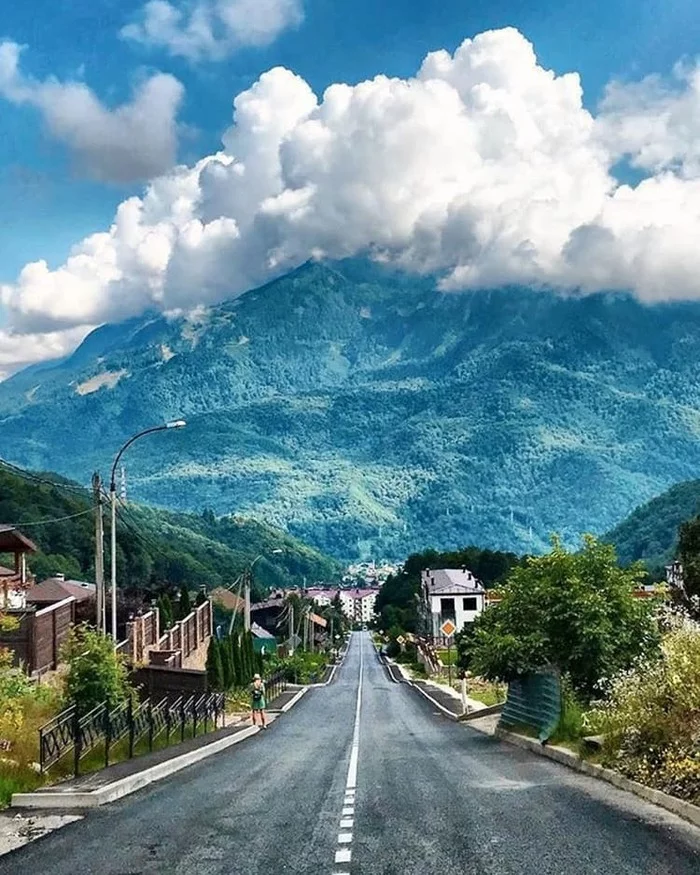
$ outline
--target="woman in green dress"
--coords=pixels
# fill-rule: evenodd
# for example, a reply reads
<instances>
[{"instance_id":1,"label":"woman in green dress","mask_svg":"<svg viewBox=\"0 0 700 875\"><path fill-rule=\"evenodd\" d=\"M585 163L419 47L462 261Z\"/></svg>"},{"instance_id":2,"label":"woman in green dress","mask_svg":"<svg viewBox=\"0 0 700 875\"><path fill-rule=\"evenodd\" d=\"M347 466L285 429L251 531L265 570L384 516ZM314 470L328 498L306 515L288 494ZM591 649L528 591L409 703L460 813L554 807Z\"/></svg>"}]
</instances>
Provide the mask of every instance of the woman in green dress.
<instances>
[{"instance_id":1,"label":"woman in green dress","mask_svg":"<svg viewBox=\"0 0 700 875\"><path fill-rule=\"evenodd\" d=\"M256 673L253 679L253 683L251 687L251 699L252 721L254 726L257 725L256 714L259 714L261 719L261 728L266 730L267 726L265 714L266 701L265 700L265 687L260 675Z\"/></svg>"}]
</instances>

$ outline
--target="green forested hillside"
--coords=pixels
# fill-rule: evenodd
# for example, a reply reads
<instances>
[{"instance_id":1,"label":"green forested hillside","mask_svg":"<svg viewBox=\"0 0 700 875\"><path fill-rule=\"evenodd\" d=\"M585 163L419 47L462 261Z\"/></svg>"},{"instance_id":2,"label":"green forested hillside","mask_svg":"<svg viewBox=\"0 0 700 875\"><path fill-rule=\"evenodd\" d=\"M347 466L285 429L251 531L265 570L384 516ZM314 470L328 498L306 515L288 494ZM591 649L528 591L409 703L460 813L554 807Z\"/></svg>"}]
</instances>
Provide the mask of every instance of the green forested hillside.
<instances>
[{"instance_id":1,"label":"green forested hillside","mask_svg":"<svg viewBox=\"0 0 700 875\"><path fill-rule=\"evenodd\" d=\"M164 588L178 588L183 585L193 589L205 584L210 588L233 582L250 561L260 553L267 554L255 565L255 582L260 593L270 586L301 584L305 576L310 581L335 579L341 572L335 562L287 535L255 521L243 519L216 519L211 511L198 515L176 514L129 504L119 509L117 565L122 590L157 591ZM14 473L0 466L0 524L14 524L37 544L41 551L29 560L31 570L41 579L59 572L78 579L94 580L94 518L91 496L77 485L50 474ZM109 562L109 521L106 513L106 557Z\"/></svg>"},{"instance_id":2,"label":"green forested hillside","mask_svg":"<svg viewBox=\"0 0 700 875\"><path fill-rule=\"evenodd\" d=\"M678 484L635 510L622 522L604 536L605 540L615 545L621 562L628 563L643 559L651 571L658 577L663 577L663 566L674 558L681 524L694 518L700 513L700 479Z\"/></svg>"},{"instance_id":3,"label":"green forested hillside","mask_svg":"<svg viewBox=\"0 0 700 875\"><path fill-rule=\"evenodd\" d=\"M125 458L129 494L134 500L175 510L253 516L340 558L367 556L398 558L429 547L447 551L467 542L522 553L545 549L553 530L575 545L583 531L604 532L641 503L700 469L700 304L644 305L624 295L569 296L518 288L447 294L437 290L434 278L409 276L360 260L332 264L311 263L232 302L170 320L154 314L97 330L71 358L53 367L21 373L0 385L0 454L29 468L58 470L84 484L95 469L105 472L121 443L138 429L182 415L189 421L184 431L157 435L133 445Z\"/></svg>"}]
</instances>

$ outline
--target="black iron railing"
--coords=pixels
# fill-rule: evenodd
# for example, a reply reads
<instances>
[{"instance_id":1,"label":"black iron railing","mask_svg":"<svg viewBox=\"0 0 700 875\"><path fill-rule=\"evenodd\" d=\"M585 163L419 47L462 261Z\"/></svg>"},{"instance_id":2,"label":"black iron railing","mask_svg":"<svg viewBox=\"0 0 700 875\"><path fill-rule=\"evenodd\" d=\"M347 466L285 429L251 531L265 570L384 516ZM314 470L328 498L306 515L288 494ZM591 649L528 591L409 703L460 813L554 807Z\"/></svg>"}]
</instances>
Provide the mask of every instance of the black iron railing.
<instances>
[{"instance_id":1,"label":"black iron railing","mask_svg":"<svg viewBox=\"0 0 700 875\"><path fill-rule=\"evenodd\" d=\"M66 709L39 730L40 764L42 773L73 752L73 770L76 777L80 774L80 761L100 744L104 743L104 765L109 767L114 745L128 737L128 757L133 758L136 744L143 738L147 738L149 751L153 750L155 740L165 732L167 745L176 733L183 742L190 726L193 737L217 728L225 712L225 696L221 692L186 698L181 697L173 701L166 698L156 703L148 699L138 704L131 699L110 710L107 703L103 703L81 716L74 705Z\"/></svg>"},{"instance_id":2,"label":"black iron railing","mask_svg":"<svg viewBox=\"0 0 700 875\"><path fill-rule=\"evenodd\" d=\"M266 700L268 705L283 692L286 687L285 670L279 670L266 677L264 682L265 684Z\"/></svg>"}]
</instances>

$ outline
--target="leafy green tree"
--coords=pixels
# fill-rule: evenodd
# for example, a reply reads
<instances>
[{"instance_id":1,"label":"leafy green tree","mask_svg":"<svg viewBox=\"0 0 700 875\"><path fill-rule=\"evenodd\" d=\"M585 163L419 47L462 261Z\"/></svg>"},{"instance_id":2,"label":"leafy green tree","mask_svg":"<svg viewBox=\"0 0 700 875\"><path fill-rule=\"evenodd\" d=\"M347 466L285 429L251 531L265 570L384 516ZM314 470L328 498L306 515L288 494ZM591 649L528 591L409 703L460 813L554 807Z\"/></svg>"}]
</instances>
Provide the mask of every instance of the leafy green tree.
<instances>
[{"instance_id":1,"label":"leafy green tree","mask_svg":"<svg viewBox=\"0 0 700 875\"><path fill-rule=\"evenodd\" d=\"M501 588L502 601L481 614L475 624L473 643L467 649L476 671L490 679L508 681L522 674L552 665L570 677L575 692L586 700L592 698L599 682L629 667L639 655L657 652L659 636L649 601L635 598L633 592L645 574L639 565L622 570L617 563L614 547L599 543L593 536L585 536L582 550L576 553L567 552L557 538L553 539L551 553L532 559L512 571L505 586Z\"/></svg>"},{"instance_id":2,"label":"leafy green tree","mask_svg":"<svg viewBox=\"0 0 700 875\"><path fill-rule=\"evenodd\" d=\"M699 613L696 602L700 597L700 515L681 525L679 532L679 559L683 568L683 581L688 607L695 613Z\"/></svg>"},{"instance_id":3,"label":"leafy green tree","mask_svg":"<svg viewBox=\"0 0 700 875\"><path fill-rule=\"evenodd\" d=\"M208 685L211 690L220 691L224 689L224 672L222 662L222 649L218 640L214 637L212 637L209 644L206 663L206 670Z\"/></svg>"},{"instance_id":4,"label":"leafy green tree","mask_svg":"<svg viewBox=\"0 0 700 875\"><path fill-rule=\"evenodd\" d=\"M61 659L69 666L65 681L64 692L67 700L76 705L80 713L86 713L105 701L113 709L133 692L128 680L127 669L121 658L115 653L111 639L84 625L72 629L64 646Z\"/></svg>"}]
</instances>

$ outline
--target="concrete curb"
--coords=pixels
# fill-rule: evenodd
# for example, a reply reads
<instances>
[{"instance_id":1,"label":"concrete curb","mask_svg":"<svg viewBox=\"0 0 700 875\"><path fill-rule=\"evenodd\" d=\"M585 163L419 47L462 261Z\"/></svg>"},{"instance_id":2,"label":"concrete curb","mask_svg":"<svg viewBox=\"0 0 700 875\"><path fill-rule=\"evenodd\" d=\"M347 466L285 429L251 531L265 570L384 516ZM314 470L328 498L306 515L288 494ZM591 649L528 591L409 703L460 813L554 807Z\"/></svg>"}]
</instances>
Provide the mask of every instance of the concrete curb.
<instances>
[{"instance_id":1,"label":"concrete curb","mask_svg":"<svg viewBox=\"0 0 700 875\"><path fill-rule=\"evenodd\" d=\"M472 720L478 719L502 712L504 707L504 703L500 703L492 706L485 706L484 708L470 711L460 716L458 719L462 722L468 723Z\"/></svg>"},{"instance_id":2,"label":"concrete curb","mask_svg":"<svg viewBox=\"0 0 700 875\"><path fill-rule=\"evenodd\" d=\"M81 810L97 807L115 801L148 785L171 775L210 756L226 749L261 731L259 727L252 726L205 746L154 766L93 791L63 791L24 793L12 795L11 808L54 809L65 811L77 809Z\"/></svg>"},{"instance_id":3,"label":"concrete curb","mask_svg":"<svg viewBox=\"0 0 700 875\"><path fill-rule=\"evenodd\" d=\"M116 801L149 785L172 775L200 761L223 751L260 732L260 726L250 726L236 733L127 777L119 780L93 791L37 791L33 793L13 794L10 807L16 809L33 809L69 811L91 809ZM307 691L308 687L304 687L277 713L287 713L301 698Z\"/></svg>"},{"instance_id":4,"label":"concrete curb","mask_svg":"<svg viewBox=\"0 0 700 875\"><path fill-rule=\"evenodd\" d=\"M631 793L680 817L700 828L700 807L662 792L633 781L614 771L581 759L575 754L561 747L542 745L536 740L497 728L494 737L557 762L574 770L614 785L618 788Z\"/></svg>"},{"instance_id":5,"label":"concrete curb","mask_svg":"<svg viewBox=\"0 0 700 875\"><path fill-rule=\"evenodd\" d=\"M298 692L289 702L280 709L280 713L287 713L301 698L308 690L308 687L304 687L298 691Z\"/></svg>"}]
</instances>

